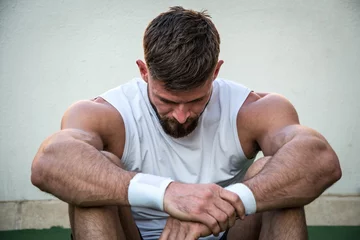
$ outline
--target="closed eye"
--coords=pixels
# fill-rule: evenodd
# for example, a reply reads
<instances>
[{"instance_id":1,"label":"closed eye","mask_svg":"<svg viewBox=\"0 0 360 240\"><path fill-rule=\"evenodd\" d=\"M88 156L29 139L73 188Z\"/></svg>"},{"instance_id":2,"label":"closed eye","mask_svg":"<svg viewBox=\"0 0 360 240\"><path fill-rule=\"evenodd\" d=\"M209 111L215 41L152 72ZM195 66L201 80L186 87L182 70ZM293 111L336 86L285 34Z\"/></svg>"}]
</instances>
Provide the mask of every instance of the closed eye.
<instances>
[{"instance_id":1,"label":"closed eye","mask_svg":"<svg viewBox=\"0 0 360 240\"><path fill-rule=\"evenodd\" d=\"M190 101L190 103L202 102L201 101L205 98L202 98L204 97L200 98Z\"/></svg>"}]
</instances>

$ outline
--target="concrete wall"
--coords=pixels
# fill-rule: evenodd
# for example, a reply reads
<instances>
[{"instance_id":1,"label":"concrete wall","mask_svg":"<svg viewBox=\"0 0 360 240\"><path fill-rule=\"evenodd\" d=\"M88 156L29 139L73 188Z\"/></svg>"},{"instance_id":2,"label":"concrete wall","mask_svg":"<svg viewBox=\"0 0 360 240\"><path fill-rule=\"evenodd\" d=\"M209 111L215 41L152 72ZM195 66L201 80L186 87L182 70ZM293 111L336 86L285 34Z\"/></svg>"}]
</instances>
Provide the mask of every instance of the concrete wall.
<instances>
[{"instance_id":1,"label":"concrete wall","mask_svg":"<svg viewBox=\"0 0 360 240\"><path fill-rule=\"evenodd\" d=\"M82 1L12 0L0 0L0 7L0 201L53 199L50 195L41 192L30 184L30 170L32 159L42 141L48 136L59 129L61 116L68 106L75 101L90 98L138 76L135 60L142 59L142 36L147 23L159 13L167 10L169 6L178 5L198 10L208 9L221 35L221 59L226 61L219 76L237 81L257 91L268 91L281 93L292 101L299 113L302 123L319 131L326 137L339 155L343 172L343 178L328 190L325 194L348 195L360 194L360 167L357 151L360 140L360 130L359 126L360 108L356 94L360 89L360 1L331 0L325 1L244 1L232 0L220 2L215 0L199 1L127 1L111 0L107 1L93 0Z\"/></svg>"}]
</instances>

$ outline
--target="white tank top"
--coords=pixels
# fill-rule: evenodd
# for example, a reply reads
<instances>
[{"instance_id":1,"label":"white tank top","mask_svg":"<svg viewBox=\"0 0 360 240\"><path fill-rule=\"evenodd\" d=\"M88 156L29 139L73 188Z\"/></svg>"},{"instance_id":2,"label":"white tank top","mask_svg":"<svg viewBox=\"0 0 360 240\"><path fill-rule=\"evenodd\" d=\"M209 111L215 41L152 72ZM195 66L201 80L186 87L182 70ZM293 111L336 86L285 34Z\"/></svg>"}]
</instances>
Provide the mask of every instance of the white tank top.
<instances>
[{"instance_id":1,"label":"white tank top","mask_svg":"<svg viewBox=\"0 0 360 240\"><path fill-rule=\"evenodd\" d=\"M119 111L124 121L126 137L122 160L126 170L151 174L171 178L182 183L216 183L223 187L241 180L254 159L246 159L241 147L237 131L236 119L240 108L250 92L250 89L231 81L220 79L216 79L213 83L213 91L209 102L199 120L198 126L192 133L185 137L177 139L171 137L163 131L156 114L149 101L146 83L141 79L135 79L130 82L108 91L100 96ZM144 239L159 239L166 222L167 214L156 210L144 208L132 207L133 216ZM217 237L211 236L201 239L219 239L221 235Z\"/></svg>"}]
</instances>

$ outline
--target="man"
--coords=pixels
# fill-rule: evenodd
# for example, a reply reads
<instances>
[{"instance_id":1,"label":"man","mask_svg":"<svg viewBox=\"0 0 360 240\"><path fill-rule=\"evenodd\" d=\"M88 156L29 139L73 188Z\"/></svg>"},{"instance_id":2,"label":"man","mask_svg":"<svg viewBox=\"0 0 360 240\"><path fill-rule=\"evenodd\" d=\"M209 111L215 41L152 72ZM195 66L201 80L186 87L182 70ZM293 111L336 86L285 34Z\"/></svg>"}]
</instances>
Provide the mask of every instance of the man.
<instances>
[{"instance_id":1,"label":"man","mask_svg":"<svg viewBox=\"0 0 360 240\"><path fill-rule=\"evenodd\" d=\"M300 125L296 111L289 101L277 94L256 93L241 85L217 78L223 61L218 61L220 37L208 15L179 7L173 7L150 22L144 34L144 46L145 62L138 59L137 63L142 79L137 79L111 90L92 100L75 103L64 114L60 131L47 138L41 145L32 165L32 181L34 185L68 203L72 235L76 239L196 239L206 236L211 239L308 239L303 206L311 202L342 176L337 156L323 136L314 130ZM252 162L259 150L266 156Z\"/></svg>"}]
</instances>

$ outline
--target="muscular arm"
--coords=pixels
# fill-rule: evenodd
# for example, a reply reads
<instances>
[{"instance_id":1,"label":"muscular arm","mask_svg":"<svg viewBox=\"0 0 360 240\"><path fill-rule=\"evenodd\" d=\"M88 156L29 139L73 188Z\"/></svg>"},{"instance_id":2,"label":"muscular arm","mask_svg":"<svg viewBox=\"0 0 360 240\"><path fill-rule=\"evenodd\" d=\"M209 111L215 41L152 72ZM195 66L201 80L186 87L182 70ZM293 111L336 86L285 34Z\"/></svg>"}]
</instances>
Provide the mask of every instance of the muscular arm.
<instances>
[{"instance_id":1,"label":"muscular arm","mask_svg":"<svg viewBox=\"0 0 360 240\"><path fill-rule=\"evenodd\" d=\"M251 109L253 114L246 114L251 117L246 121L252 120L252 132L256 137L256 141L263 152L265 156L272 156L270 160L257 175L244 183L253 191L256 199L258 212L274 209L290 207L296 207L305 205L309 203L319 196L323 191L337 181L341 176L341 172L338 159L335 153L323 136L314 130L300 125L298 119L297 113L291 104L284 98L278 95L274 95L270 94L260 99L249 105L247 110ZM239 113L240 118L243 115Z\"/></svg>"},{"instance_id":2,"label":"muscular arm","mask_svg":"<svg viewBox=\"0 0 360 240\"><path fill-rule=\"evenodd\" d=\"M128 205L127 188L130 180L135 174L123 170L101 153L106 143L105 138L110 135L105 123L102 119L106 119L107 123L113 127L113 131L121 131L121 117L107 106L103 103L92 101L83 101L72 106L65 114L62 121L62 130L54 134L45 140L40 147L34 159L32 166L32 174L31 179L33 184L42 190L50 193L62 200L69 203L81 206L124 205Z\"/></svg>"}]
</instances>

